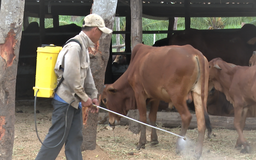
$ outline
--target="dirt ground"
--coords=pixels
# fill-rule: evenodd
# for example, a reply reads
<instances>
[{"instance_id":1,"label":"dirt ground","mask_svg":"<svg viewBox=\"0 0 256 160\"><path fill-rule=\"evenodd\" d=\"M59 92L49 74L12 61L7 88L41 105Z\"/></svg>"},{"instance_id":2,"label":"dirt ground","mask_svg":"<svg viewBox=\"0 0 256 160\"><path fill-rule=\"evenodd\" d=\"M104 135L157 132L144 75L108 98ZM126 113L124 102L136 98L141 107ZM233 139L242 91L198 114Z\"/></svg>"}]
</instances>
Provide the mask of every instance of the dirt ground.
<instances>
[{"instance_id":1,"label":"dirt ground","mask_svg":"<svg viewBox=\"0 0 256 160\"><path fill-rule=\"evenodd\" d=\"M195 143L197 136L197 129L192 129L188 130L187 135L188 140L186 144L185 152L181 154L177 155L175 149L177 137L162 131L157 131L159 140L159 144L155 146L151 146L149 142L146 145L146 149L136 150L136 144L139 139L139 135L130 132L128 126L116 126L115 130L109 130L106 124L99 124L97 134L97 146L95 150L83 152L83 160L119 160L123 159L132 160L144 160L148 159L153 160L157 159L166 160L188 160L193 159L193 150L195 147ZM34 160L41 146L41 144L37 138L35 130L33 109L34 101L32 100L18 100L16 103L16 113L15 136L13 152L13 160ZM251 153L247 154L240 153L240 151L234 148L237 138L237 134L235 130L219 129L213 129L213 135L211 139L205 139L201 160L251 160L256 159L256 130L244 131L244 133L252 148ZM51 116L52 108L50 104L50 99L37 99L37 109L39 112L37 115L37 121L39 136L43 140L51 124L50 120ZM165 128L158 126L159 127L178 134L181 128ZM58 160L66 160L63 148L57 159ZM147 130L147 140L150 141L150 127Z\"/></svg>"}]
</instances>

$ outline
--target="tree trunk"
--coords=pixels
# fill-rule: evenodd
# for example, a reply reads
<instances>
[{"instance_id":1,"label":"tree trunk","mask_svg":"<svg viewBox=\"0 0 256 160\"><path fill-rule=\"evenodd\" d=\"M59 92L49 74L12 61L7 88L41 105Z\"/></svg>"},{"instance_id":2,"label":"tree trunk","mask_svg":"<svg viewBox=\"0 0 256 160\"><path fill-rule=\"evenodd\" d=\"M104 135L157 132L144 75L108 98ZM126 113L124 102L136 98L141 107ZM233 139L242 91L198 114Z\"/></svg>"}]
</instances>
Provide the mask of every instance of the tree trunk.
<instances>
[{"instance_id":1,"label":"tree trunk","mask_svg":"<svg viewBox=\"0 0 256 160\"><path fill-rule=\"evenodd\" d=\"M115 20L116 24L115 22L116 26L116 31L120 31L120 17L115 17ZM116 34L116 45L119 46L120 44L120 34ZM117 47L117 51L115 52L120 52L120 48L122 47Z\"/></svg>"},{"instance_id":2,"label":"tree trunk","mask_svg":"<svg viewBox=\"0 0 256 160\"><path fill-rule=\"evenodd\" d=\"M131 42L132 50L138 43L142 43L142 0L132 0L130 1L131 15Z\"/></svg>"},{"instance_id":3,"label":"tree trunk","mask_svg":"<svg viewBox=\"0 0 256 160\"><path fill-rule=\"evenodd\" d=\"M99 42L99 47L94 54L90 54L91 66L92 72L96 86L98 90L99 94L101 94L104 88L104 83L105 73L109 57L109 50L111 42L111 38L112 34L107 34L103 33ZM100 15L104 20L107 27L112 29L113 28L114 18L116 10L117 4L117 0L94 0L94 2L92 8L92 13L94 13ZM83 139L82 150L92 150L96 148L96 144L97 122L98 113L92 114L94 113L87 112L87 118L84 129L83 130Z\"/></svg>"},{"instance_id":4,"label":"tree trunk","mask_svg":"<svg viewBox=\"0 0 256 160\"><path fill-rule=\"evenodd\" d=\"M142 43L142 0L132 0L130 1L131 15L131 51L138 43ZM132 120L129 124L129 126L130 130L134 133L139 133L140 131L140 124L137 123L133 121ZM128 112L129 116L130 117L138 120L139 118L139 112L137 108L136 110L132 110Z\"/></svg>"},{"instance_id":5,"label":"tree trunk","mask_svg":"<svg viewBox=\"0 0 256 160\"><path fill-rule=\"evenodd\" d=\"M174 17L174 23L173 30L177 30L177 27L178 17Z\"/></svg>"},{"instance_id":6,"label":"tree trunk","mask_svg":"<svg viewBox=\"0 0 256 160\"><path fill-rule=\"evenodd\" d=\"M11 160L12 158L13 147L14 139L14 134L15 112L15 94L16 82L17 68L19 53L19 49L22 31L24 8L25 1L15 0L1 0L0 21L0 31L1 29L0 36L0 160Z\"/></svg>"}]
</instances>

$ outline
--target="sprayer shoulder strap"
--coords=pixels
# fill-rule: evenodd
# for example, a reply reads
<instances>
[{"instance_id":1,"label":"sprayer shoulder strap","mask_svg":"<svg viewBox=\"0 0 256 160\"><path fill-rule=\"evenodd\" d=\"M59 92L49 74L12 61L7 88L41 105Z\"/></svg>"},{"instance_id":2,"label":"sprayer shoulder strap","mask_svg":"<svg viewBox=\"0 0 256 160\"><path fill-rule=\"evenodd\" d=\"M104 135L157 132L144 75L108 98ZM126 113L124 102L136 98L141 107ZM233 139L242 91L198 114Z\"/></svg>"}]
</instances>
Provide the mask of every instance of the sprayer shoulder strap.
<instances>
[{"instance_id":1,"label":"sprayer shoulder strap","mask_svg":"<svg viewBox=\"0 0 256 160\"><path fill-rule=\"evenodd\" d=\"M62 46L64 47L67 43L71 42L75 42L79 44L82 50L82 45L81 44L78 40L74 39L70 39ZM57 90L62 82L63 82L64 78L63 76L62 76L59 82L54 90L55 94Z\"/></svg>"},{"instance_id":2,"label":"sprayer shoulder strap","mask_svg":"<svg viewBox=\"0 0 256 160\"><path fill-rule=\"evenodd\" d=\"M79 44L82 49L82 46L80 42L76 39L70 39L62 46L64 47L67 43L71 42L75 42Z\"/></svg>"}]
</instances>

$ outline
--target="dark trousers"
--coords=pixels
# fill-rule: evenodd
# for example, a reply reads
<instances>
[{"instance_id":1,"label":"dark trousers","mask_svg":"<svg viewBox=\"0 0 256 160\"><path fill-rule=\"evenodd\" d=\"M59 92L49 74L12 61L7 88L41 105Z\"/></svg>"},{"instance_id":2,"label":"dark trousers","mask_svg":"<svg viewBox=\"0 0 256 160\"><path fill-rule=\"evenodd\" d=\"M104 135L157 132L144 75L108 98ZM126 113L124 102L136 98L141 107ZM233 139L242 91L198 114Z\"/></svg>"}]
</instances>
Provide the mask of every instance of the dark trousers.
<instances>
[{"instance_id":1,"label":"dark trousers","mask_svg":"<svg viewBox=\"0 0 256 160\"><path fill-rule=\"evenodd\" d=\"M52 116L52 126L51 126L47 135L43 143L47 146L42 145L40 150L36 158L36 160L55 160L65 142L65 153L67 160L82 160L81 147L81 145L83 140L82 129L83 125L82 118L82 110L73 108L72 106L68 107L70 105L54 100L53 98L52 104L54 108L54 110ZM64 138L62 142L57 147L53 148L47 148L47 147L52 147L59 143L61 140L65 131L66 128L66 133ZM65 127L65 119L67 113L67 127ZM68 113L67 111L68 108Z\"/></svg>"}]
</instances>

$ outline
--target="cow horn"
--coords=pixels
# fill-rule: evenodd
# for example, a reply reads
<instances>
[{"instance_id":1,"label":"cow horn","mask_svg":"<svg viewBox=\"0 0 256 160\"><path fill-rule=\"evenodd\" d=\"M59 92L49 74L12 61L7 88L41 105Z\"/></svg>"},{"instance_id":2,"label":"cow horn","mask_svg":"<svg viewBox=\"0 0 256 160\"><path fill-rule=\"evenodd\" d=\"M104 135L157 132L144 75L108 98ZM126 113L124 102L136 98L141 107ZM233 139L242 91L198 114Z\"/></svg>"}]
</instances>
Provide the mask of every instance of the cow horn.
<instances>
[{"instance_id":1,"label":"cow horn","mask_svg":"<svg viewBox=\"0 0 256 160\"><path fill-rule=\"evenodd\" d=\"M217 64L215 64L214 67L221 70L220 66Z\"/></svg>"},{"instance_id":2,"label":"cow horn","mask_svg":"<svg viewBox=\"0 0 256 160\"><path fill-rule=\"evenodd\" d=\"M253 51L253 55L256 55L256 51Z\"/></svg>"}]
</instances>

